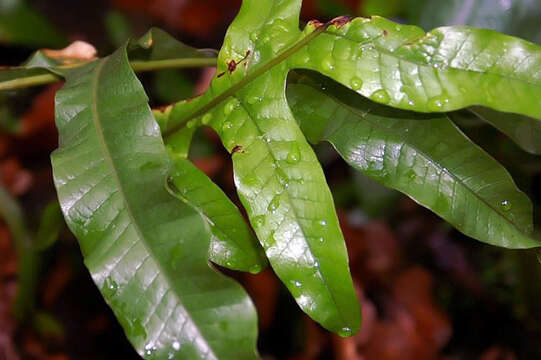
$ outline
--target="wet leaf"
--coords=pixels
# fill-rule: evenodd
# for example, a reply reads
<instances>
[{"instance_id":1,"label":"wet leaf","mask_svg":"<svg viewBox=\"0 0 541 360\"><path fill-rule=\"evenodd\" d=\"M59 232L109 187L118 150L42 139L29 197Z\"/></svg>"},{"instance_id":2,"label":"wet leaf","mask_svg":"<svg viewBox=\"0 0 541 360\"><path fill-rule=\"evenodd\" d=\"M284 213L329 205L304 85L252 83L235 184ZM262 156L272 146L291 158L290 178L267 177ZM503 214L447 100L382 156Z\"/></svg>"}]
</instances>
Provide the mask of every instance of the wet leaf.
<instances>
[{"instance_id":1,"label":"wet leaf","mask_svg":"<svg viewBox=\"0 0 541 360\"><path fill-rule=\"evenodd\" d=\"M60 136L60 147L52 155L54 178L61 207L69 227L78 239L91 275L122 325L129 340L140 355L151 358L251 359L256 357L255 345L257 329L255 310L249 298L235 282L220 274L208 264L208 252L211 233L199 213L170 194L166 189L171 162L161 139L159 128L148 106L144 91L129 65L125 47L110 56L71 71L64 86L56 95L56 121Z\"/></svg>"},{"instance_id":2,"label":"wet leaf","mask_svg":"<svg viewBox=\"0 0 541 360\"><path fill-rule=\"evenodd\" d=\"M391 109L366 100L359 99L354 92L332 83L326 83L327 92L321 91L318 84L308 82L304 84L293 84L288 87L289 100L302 129L320 129L317 136L310 137L310 141L317 142L323 140L331 142L337 150L351 166L384 185L398 190L408 195L422 205L430 209L467 235L490 244L510 248L527 248L541 246L540 242L529 237L533 230L532 217L532 206L525 194L518 190L511 177L502 166L468 139L447 117L440 115L425 115Z\"/></svg>"}]
</instances>

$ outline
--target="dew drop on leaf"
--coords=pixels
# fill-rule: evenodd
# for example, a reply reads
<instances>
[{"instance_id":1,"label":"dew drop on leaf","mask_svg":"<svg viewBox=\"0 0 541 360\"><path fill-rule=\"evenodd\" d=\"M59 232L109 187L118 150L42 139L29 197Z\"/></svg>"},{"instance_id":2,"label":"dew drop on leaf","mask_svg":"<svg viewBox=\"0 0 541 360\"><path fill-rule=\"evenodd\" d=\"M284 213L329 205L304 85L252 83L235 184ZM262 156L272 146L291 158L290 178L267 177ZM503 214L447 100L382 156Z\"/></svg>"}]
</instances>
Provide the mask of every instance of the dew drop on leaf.
<instances>
[{"instance_id":1,"label":"dew drop on leaf","mask_svg":"<svg viewBox=\"0 0 541 360\"><path fill-rule=\"evenodd\" d=\"M387 104L390 102L390 98L389 95L386 90L382 89L381 89L372 93L370 97L373 100L380 103Z\"/></svg>"},{"instance_id":2,"label":"dew drop on leaf","mask_svg":"<svg viewBox=\"0 0 541 360\"><path fill-rule=\"evenodd\" d=\"M247 101L248 103L252 105L256 103L261 101L261 97L257 96L250 96Z\"/></svg>"},{"instance_id":3,"label":"dew drop on leaf","mask_svg":"<svg viewBox=\"0 0 541 360\"><path fill-rule=\"evenodd\" d=\"M344 327L339 331L339 335L343 337L346 337L351 336L352 332L350 327Z\"/></svg>"},{"instance_id":4,"label":"dew drop on leaf","mask_svg":"<svg viewBox=\"0 0 541 360\"><path fill-rule=\"evenodd\" d=\"M299 162L300 160L300 152L298 144L295 142L293 142L291 146L291 149L287 156L287 162L291 164L295 164Z\"/></svg>"},{"instance_id":5,"label":"dew drop on leaf","mask_svg":"<svg viewBox=\"0 0 541 360\"><path fill-rule=\"evenodd\" d=\"M172 344L173 349L176 351L180 350L181 346L180 342L178 341L174 341Z\"/></svg>"},{"instance_id":6,"label":"dew drop on leaf","mask_svg":"<svg viewBox=\"0 0 541 360\"><path fill-rule=\"evenodd\" d=\"M238 104L238 100L234 99L231 99L224 107L224 114L227 115L231 114Z\"/></svg>"},{"instance_id":7,"label":"dew drop on leaf","mask_svg":"<svg viewBox=\"0 0 541 360\"><path fill-rule=\"evenodd\" d=\"M362 88L362 83L363 83L361 79L356 77L353 77L350 82L350 85L352 89L356 91Z\"/></svg>"},{"instance_id":8,"label":"dew drop on leaf","mask_svg":"<svg viewBox=\"0 0 541 360\"><path fill-rule=\"evenodd\" d=\"M189 128L192 128L196 126L197 122L197 121L198 120L195 119L188 121L189 122L185 125Z\"/></svg>"},{"instance_id":9,"label":"dew drop on leaf","mask_svg":"<svg viewBox=\"0 0 541 360\"><path fill-rule=\"evenodd\" d=\"M335 67L333 58L329 56L322 61L321 65L323 70L326 71L330 71L334 70Z\"/></svg>"},{"instance_id":10,"label":"dew drop on leaf","mask_svg":"<svg viewBox=\"0 0 541 360\"><path fill-rule=\"evenodd\" d=\"M512 206L512 204L507 200L505 200L500 203L500 204L504 211L508 211L511 210Z\"/></svg>"},{"instance_id":11,"label":"dew drop on leaf","mask_svg":"<svg viewBox=\"0 0 541 360\"><path fill-rule=\"evenodd\" d=\"M449 101L448 97L446 95L442 94L431 98L427 100L427 106L428 110L433 111L441 111L442 109Z\"/></svg>"},{"instance_id":12,"label":"dew drop on leaf","mask_svg":"<svg viewBox=\"0 0 541 360\"><path fill-rule=\"evenodd\" d=\"M280 185L281 183L284 187L288 187L289 185L289 179L286 174L282 169L278 167L276 171L279 179Z\"/></svg>"},{"instance_id":13,"label":"dew drop on leaf","mask_svg":"<svg viewBox=\"0 0 541 360\"><path fill-rule=\"evenodd\" d=\"M232 128L233 124L231 122L227 121L225 121L222 126L222 129L224 132Z\"/></svg>"},{"instance_id":14,"label":"dew drop on leaf","mask_svg":"<svg viewBox=\"0 0 541 360\"><path fill-rule=\"evenodd\" d=\"M257 274L262 270L262 266L258 264L256 264L254 265L249 268L249 272L253 274Z\"/></svg>"},{"instance_id":15,"label":"dew drop on leaf","mask_svg":"<svg viewBox=\"0 0 541 360\"><path fill-rule=\"evenodd\" d=\"M110 298L115 295L118 289L118 285L109 275L105 280L103 285L102 292L106 298Z\"/></svg>"},{"instance_id":16,"label":"dew drop on leaf","mask_svg":"<svg viewBox=\"0 0 541 360\"><path fill-rule=\"evenodd\" d=\"M267 208L267 210L271 212L271 213L275 213L278 208L280 204L280 199L279 195L276 195L269 204Z\"/></svg>"},{"instance_id":17,"label":"dew drop on leaf","mask_svg":"<svg viewBox=\"0 0 541 360\"><path fill-rule=\"evenodd\" d=\"M255 216L253 219L253 223L256 228L260 228L260 227L264 226L265 222L265 216L263 215L258 215L260 216Z\"/></svg>"},{"instance_id":18,"label":"dew drop on leaf","mask_svg":"<svg viewBox=\"0 0 541 360\"><path fill-rule=\"evenodd\" d=\"M209 113L205 114L202 118L201 123L202 121L202 124L206 125L211 121L212 117L213 116Z\"/></svg>"}]
</instances>

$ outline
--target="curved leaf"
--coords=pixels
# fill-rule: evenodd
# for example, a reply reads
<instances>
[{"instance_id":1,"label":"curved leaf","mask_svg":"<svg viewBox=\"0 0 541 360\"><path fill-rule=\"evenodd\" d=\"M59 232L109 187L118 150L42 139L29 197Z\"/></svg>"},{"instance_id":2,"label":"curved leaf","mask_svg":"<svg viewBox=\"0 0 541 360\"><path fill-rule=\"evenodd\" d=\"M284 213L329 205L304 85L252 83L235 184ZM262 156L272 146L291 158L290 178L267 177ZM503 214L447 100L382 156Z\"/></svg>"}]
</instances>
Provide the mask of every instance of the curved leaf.
<instances>
[{"instance_id":1,"label":"curved leaf","mask_svg":"<svg viewBox=\"0 0 541 360\"><path fill-rule=\"evenodd\" d=\"M224 145L232 154L235 183L241 200L272 267L304 311L325 327L344 336L350 335L360 329L360 308L349 271L346 248L335 211L332 197L319 162L296 123L286 101L285 84L289 66L285 59L320 33L316 32L299 41L301 34L297 26L301 1L248 0L243 2L241 9L228 31L219 55L217 74L208 91L202 96L191 101L178 104L169 110L166 134L170 134L181 125L194 126L205 124L212 126L220 136Z\"/></svg>"},{"instance_id":2,"label":"curved leaf","mask_svg":"<svg viewBox=\"0 0 541 360\"><path fill-rule=\"evenodd\" d=\"M238 285L211 268L207 261L210 233L200 215L167 192L165 186L171 163L161 138L158 125L148 107L146 95L129 65L124 48L110 56L76 69L69 75L65 86L56 95L56 121L60 136L60 147L52 155L54 178L60 203L68 225L79 240L88 267L94 280L121 323L129 339L139 354L154 358L250 359L256 357L255 345L257 328L255 310L250 300Z\"/></svg>"},{"instance_id":3,"label":"curved leaf","mask_svg":"<svg viewBox=\"0 0 541 360\"><path fill-rule=\"evenodd\" d=\"M291 66L318 71L365 96L377 102L403 109L424 112L439 112L455 110L472 105L483 105L497 110L522 114L541 119L541 46L489 30L466 27L442 27L426 33L417 27L401 25L379 17L337 21L290 59ZM311 33L317 25L309 24L304 33Z\"/></svg>"},{"instance_id":4,"label":"curved leaf","mask_svg":"<svg viewBox=\"0 0 541 360\"><path fill-rule=\"evenodd\" d=\"M186 127L169 140L167 147L173 163L173 170L171 174L171 179L178 191L179 198L198 212L208 224L212 234L209 257L212 261L220 265L234 270L249 271L256 274L266 267L267 263L263 252L237 207L230 201L226 194L187 158L189 146L195 128ZM154 111L160 119L159 112Z\"/></svg>"},{"instance_id":5,"label":"curved leaf","mask_svg":"<svg viewBox=\"0 0 541 360\"><path fill-rule=\"evenodd\" d=\"M486 108L477 106L469 109L469 110L482 119L495 127L508 136L524 150L534 154L541 154L541 121L526 116L509 113L503 113Z\"/></svg>"},{"instance_id":6,"label":"curved leaf","mask_svg":"<svg viewBox=\"0 0 541 360\"><path fill-rule=\"evenodd\" d=\"M388 108L358 97L355 93L340 86L326 83L326 93L305 84L291 84L288 88L288 97L296 118L311 136L311 141L316 142L323 140L329 141L351 166L387 186L403 192L422 205L430 209L467 235L490 244L510 248L525 248L541 246L541 242L533 240L530 236L533 229L532 220L532 206L528 198L518 189L505 169L481 149L475 145L445 116L423 115Z\"/></svg>"}]
</instances>

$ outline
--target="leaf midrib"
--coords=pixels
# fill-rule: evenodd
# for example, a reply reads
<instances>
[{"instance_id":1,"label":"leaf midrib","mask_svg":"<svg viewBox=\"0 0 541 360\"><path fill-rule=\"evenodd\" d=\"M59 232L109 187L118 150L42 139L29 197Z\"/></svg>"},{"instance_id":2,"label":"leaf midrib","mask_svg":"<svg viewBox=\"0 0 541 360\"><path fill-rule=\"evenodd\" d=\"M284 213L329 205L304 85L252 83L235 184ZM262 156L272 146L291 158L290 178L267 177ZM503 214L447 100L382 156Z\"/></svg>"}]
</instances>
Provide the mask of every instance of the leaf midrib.
<instances>
[{"instance_id":1,"label":"leaf midrib","mask_svg":"<svg viewBox=\"0 0 541 360\"><path fill-rule=\"evenodd\" d=\"M340 307L337 302L333 292L329 286L327 281L325 277L322 272L320 267L317 267L317 271L329 295L339 314L342 321L343 325L349 325L341 311L339 311ZM281 184L288 201L291 206L292 211L295 218L298 223L304 239L306 239L305 241L311 254L315 254L314 253L306 235L304 228L300 225L298 213L293 204L288 188ZM262 130L257 122L251 115L247 107L243 104L242 100L237 98L237 99L245 111L248 116L252 121L260 135L264 134ZM280 166L272 151L268 142L264 141L263 142L274 163L277 168L280 168ZM275 172L273 170L273 176L275 176ZM286 104L287 107L287 101Z\"/></svg>"},{"instance_id":2,"label":"leaf midrib","mask_svg":"<svg viewBox=\"0 0 541 360\"><path fill-rule=\"evenodd\" d=\"M447 174L471 193L477 199L495 212L509 224L519 233L527 238L529 238L524 231L518 228L516 224L515 224L501 213L491 204L481 197L477 195L474 191L452 173L449 172L445 167L439 166L437 162L423 150L419 150L417 146L413 146L404 140L402 141L415 149L415 150L443 172ZM401 139L400 134L389 129L381 126L375 121L373 121L367 117L368 113L360 113L355 109L339 101L332 96L325 94L337 104L361 119L370 123L372 126L377 128L384 132L386 132L399 139ZM332 135L330 136L326 136L329 142ZM472 145L477 147L476 143ZM339 130L337 129L334 133L335 133Z\"/></svg>"},{"instance_id":3,"label":"leaf midrib","mask_svg":"<svg viewBox=\"0 0 541 360\"><path fill-rule=\"evenodd\" d=\"M92 116L96 131L104 152L104 156L110 167L122 198L130 221L134 228L140 241L143 245L145 249L152 257L159 272L165 279L171 289L174 289L173 293L179 305L180 304L186 309L179 297L175 287L167 272L165 272L160 262L156 260L156 256L147 243L145 237L136 220L125 192L114 162L108 145L105 139L98 109L98 85L103 68L109 58L106 58L98 64L92 79ZM188 311L185 311L185 313L201 338L206 344L210 354L217 358L211 346L202 335L196 322L193 320Z\"/></svg>"}]
</instances>

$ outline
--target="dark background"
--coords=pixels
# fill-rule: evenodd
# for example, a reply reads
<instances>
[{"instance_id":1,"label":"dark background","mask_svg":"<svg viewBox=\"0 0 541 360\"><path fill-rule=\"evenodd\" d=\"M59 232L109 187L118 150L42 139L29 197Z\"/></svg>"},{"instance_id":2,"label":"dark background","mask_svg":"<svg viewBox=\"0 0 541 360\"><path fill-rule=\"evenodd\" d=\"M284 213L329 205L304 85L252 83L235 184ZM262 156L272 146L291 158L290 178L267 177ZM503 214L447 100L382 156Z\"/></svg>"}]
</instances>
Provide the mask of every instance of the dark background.
<instances>
[{"instance_id":1,"label":"dark background","mask_svg":"<svg viewBox=\"0 0 541 360\"><path fill-rule=\"evenodd\" d=\"M541 359L541 266L531 252L509 251L487 246L464 236L405 196L384 188L350 169L328 146L317 146L318 152L334 195L348 247L352 272L363 303L364 328L354 338L342 339L325 331L302 313L271 271L267 270L257 276L227 272L242 282L258 307L260 328L259 350L266 359L341 359L386 360L475 359L488 360ZM0 359L133 359L137 357L85 268L76 240L62 224L59 239L32 258L18 247L14 235L0 219ZM44 1L0 0L0 65L18 65L39 47L60 48L75 40L83 40L95 45L101 57L108 54L130 37L141 35L151 26L161 27L188 44L200 48L219 48L226 29L240 6L240 0L156 0ZM19 204L28 234L35 234L44 208L55 199L49 156L58 144L54 123L54 93L62 84L0 93L0 183ZM541 38L541 4L535 0L418 0L305 0L302 15L304 22L314 18L325 21L339 15L384 15L397 21L418 24L427 30L438 25L467 24L491 28L539 42ZM519 186L534 202L539 227L541 159L524 152L493 128L458 112L454 117L468 135L508 168ZM140 76L154 106L161 106L203 92L213 69L187 71L169 70ZM236 201L229 157L212 133L206 130L198 134L190 157ZM23 296L16 297L17 289L22 289Z\"/></svg>"}]
</instances>

